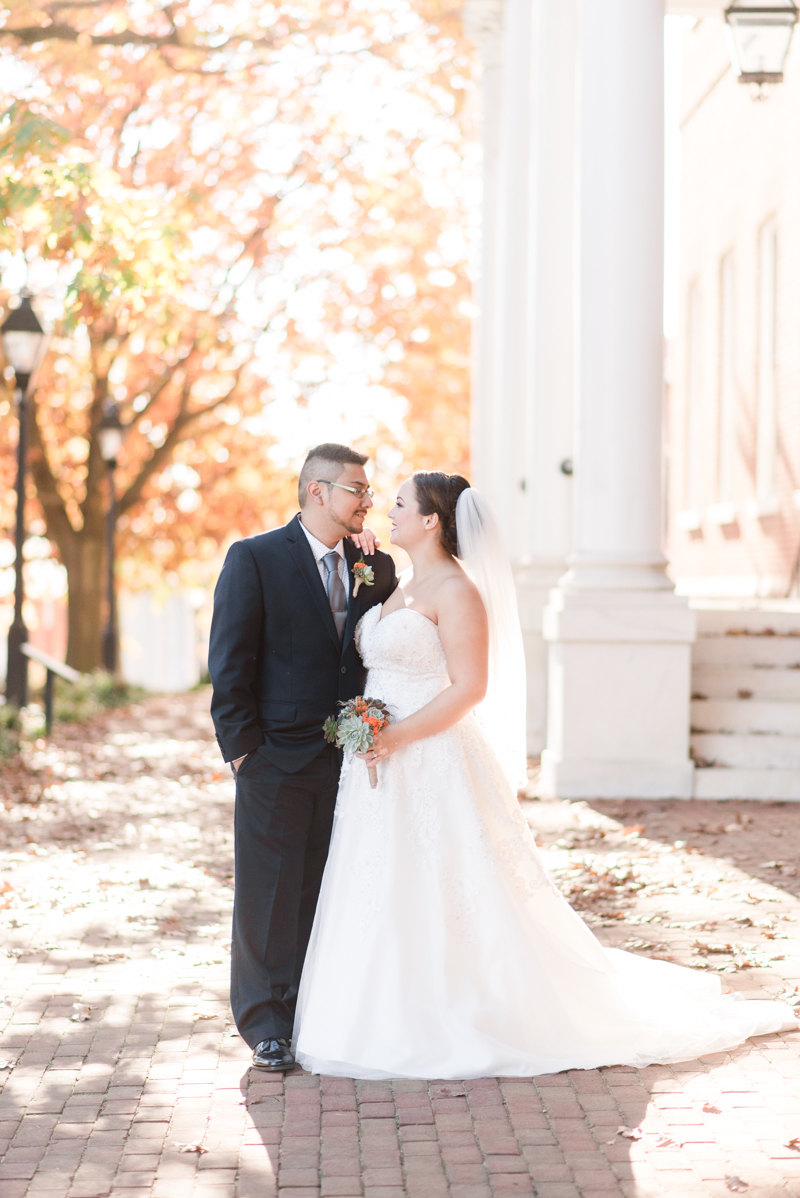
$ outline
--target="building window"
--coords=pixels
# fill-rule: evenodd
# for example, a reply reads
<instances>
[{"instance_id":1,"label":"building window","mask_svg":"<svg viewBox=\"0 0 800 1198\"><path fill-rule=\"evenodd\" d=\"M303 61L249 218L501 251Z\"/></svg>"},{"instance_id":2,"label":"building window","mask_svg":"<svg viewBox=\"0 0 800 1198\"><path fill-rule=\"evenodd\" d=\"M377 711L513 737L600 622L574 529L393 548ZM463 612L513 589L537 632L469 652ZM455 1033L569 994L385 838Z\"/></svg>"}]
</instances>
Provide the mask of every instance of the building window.
<instances>
[{"instance_id":1,"label":"building window","mask_svg":"<svg viewBox=\"0 0 800 1198\"><path fill-rule=\"evenodd\" d=\"M721 259L719 281L719 383L718 440L717 498L720 504L730 503L734 497L734 471L736 455L736 411L734 273L733 254L729 252Z\"/></svg>"},{"instance_id":2,"label":"building window","mask_svg":"<svg viewBox=\"0 0 800 1198\"><path fill-rule=\"evenodd\" d=\"M684 504L690 512L699 511L702 465L701 455L702 449L701 413L702 355L701 320L699 284L695 281L689 288L687 307L686 414L686 468Z\"/></svg>"},{"instance_id":3,"label":"building window","mask_svg":"<svg viewBox=\"0 0 800 1198\"><path fill-rule=\"evenodd\" d=\"M761 227L759 242L759 286L757 424L756 497L758 514L764 515L776 511L778 438L776 370L776 286L777 242L775 221L771 220Z\"/></svg>"}]
</instances>

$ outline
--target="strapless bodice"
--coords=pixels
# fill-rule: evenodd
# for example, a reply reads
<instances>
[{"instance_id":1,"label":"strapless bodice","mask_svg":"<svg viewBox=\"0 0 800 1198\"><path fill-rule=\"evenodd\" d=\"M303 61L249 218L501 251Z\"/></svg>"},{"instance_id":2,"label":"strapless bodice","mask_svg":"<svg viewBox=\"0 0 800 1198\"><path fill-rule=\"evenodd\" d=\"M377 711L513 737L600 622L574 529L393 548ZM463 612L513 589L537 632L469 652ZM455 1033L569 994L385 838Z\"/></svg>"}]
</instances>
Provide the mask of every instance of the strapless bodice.
<instances>
[{"instance_id":1,"label":"strapless bodice","mask_svg":"<svg viewBox=\"0 0 800 1198\"><path fill-rule=\"evenodd\" d=\"M398 609L381 618L381 607L377 604L363 616L356 629L356 645L368 672L365 695L385 701L396 719L404 718L429 702L449 683L446 659L436 624L412 608Z\"/></svg>"}]
</instances>

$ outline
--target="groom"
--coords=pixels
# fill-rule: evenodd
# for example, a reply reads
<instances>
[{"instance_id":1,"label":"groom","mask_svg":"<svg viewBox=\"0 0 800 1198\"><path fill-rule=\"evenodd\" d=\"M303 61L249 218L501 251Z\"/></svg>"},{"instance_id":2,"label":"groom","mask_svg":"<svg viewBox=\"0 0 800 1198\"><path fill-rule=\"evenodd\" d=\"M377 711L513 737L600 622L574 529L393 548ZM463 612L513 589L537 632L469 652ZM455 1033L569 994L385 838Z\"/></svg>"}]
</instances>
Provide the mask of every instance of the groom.
<instances>
[{"instance_id":1,"label":"groom","mask_svg":"<svg viewBox=\"0 0 800 1198\"><path fill-rule=\"evenodd\" d=\"M231 1007L241 1036L253 1049L253 1065L276 1072L293 1068L290 1044L298 988L329 845L340 770L340 751L323 740L322 724L341 701L362 693L366 673L353 641L354 629L363 612L387 599L397 584L392 558L377 551L364 559L374 572L374 583L355 586L352 565L362 556L347 534L360 534L373 498L364 469L368 457L340 444L322 444L308 452L298 485L300 512L284 527L232 544L216 586L209 650L209 670L213 684L211 712L224 761L231 763L236 777L235 838L235 888L232 942Z\"/></svg>"}]
</instances>

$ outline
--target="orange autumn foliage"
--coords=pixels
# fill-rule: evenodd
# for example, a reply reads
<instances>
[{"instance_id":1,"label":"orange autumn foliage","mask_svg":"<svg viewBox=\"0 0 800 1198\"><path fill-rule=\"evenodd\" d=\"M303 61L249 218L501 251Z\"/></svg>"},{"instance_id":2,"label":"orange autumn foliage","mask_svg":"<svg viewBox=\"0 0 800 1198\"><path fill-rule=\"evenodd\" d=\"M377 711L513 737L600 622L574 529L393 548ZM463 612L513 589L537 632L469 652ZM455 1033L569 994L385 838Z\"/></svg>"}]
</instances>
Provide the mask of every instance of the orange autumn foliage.
<instances>
[{"instance_id":1,"label":"orange autumn foliage","mask_svg":"<svg viewBox=\"0 0 800 1198\"><path fill-rule=\"evenodd\" d=\"M36 381L31 457L31 515L37 506L70 579L70 663L87 670L99 663L107 483L95 430L112 400L129 428L118 474L119 538L122 578L133 586L161 576L197 582L227 539L281 523L294 509L294 485L271 411L281 402L307 406L326 388L360 378L406 403L400 427L378 411L358 445L375 456L378 507L412 467L467 470L470 307L469 245L475 183L465 98L470 94L471 51L462 38L456 3L433 0L363 6L346 3L177 3L163 9L114 0L102 4L48 9L12 0L0 34L0 68L14 66L25 87L0 126L2 249L16 270L24 256L39 310L54 328L48 355ZM0 397L0 468L6 485L14 482L9 393ZM2 524L10 528L14 504L6 498Z\"/></svg>"}]
</instances>

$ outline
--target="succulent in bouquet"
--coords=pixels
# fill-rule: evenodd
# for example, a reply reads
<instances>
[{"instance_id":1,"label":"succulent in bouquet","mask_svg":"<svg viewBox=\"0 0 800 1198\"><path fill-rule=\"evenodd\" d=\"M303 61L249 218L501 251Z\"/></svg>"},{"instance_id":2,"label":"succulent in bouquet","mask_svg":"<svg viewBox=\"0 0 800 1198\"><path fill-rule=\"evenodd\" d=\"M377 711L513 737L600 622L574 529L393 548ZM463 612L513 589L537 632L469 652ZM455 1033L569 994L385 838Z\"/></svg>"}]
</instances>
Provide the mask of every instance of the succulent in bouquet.
<instances>
[{"instance_id":1,"label":"succulent in bouquet","mask_svg":"<svg viewBox=\"0 0 800 1198\"><path fill-rule=\"evenodd\" d=\"M381 701L362 696L358 696L350 700L339 702L340 712L335 716L328 717L323 726L323 732L329 743L334 744L350 754L364 753L373 747L376 733L389 724L390 718L387 706ZM377 786L377 770L375 766L367 766L370 784L373 789Z\"/></svg>"}]
</instances>

